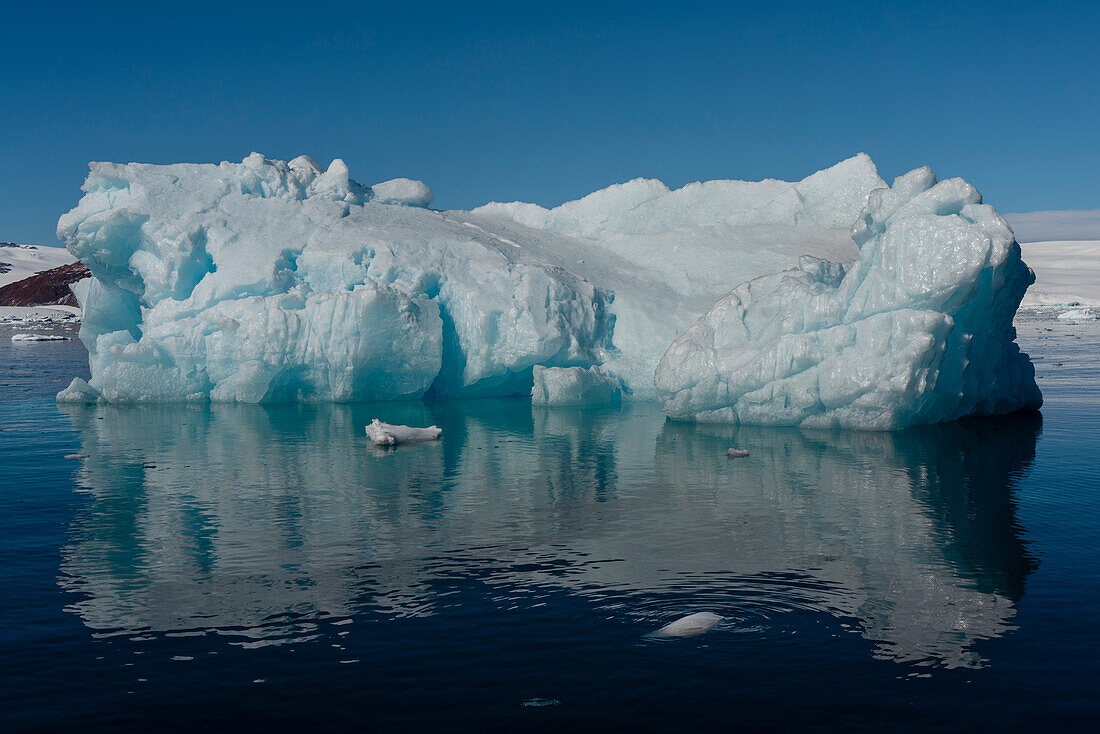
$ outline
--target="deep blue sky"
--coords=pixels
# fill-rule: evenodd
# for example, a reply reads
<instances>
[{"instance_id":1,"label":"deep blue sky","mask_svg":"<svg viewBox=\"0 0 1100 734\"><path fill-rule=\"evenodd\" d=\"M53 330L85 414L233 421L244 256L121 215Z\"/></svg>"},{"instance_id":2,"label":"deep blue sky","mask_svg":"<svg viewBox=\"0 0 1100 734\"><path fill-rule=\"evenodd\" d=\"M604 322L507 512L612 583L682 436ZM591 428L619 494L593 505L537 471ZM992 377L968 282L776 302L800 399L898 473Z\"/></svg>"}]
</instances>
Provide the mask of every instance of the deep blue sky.
<instances>
[{"instance_id":1,"label":"deep blue sky","mask_svg":"<svg viewBox=\"0 0 1100 734\"><path fill-rule=\"evenodd\" d=\"M738 3L610 4L597 2L469 6L465 3L190 3L178 10L121 3L22 3L5 9L0 69L0 239L53 244L57 216L77 203L88 160L159 162L239 160L253 150L284 160L305 152L323 162L344 157L356 179L367 184L398 176L423 179L435 190L437 208L469 207L486 201L519 199L552 205L637 176L658 177L673 186L708 178L798 178L863 150L872 155L886 179L927 162L942 176L962 175L1002 211L1100 207L1100 3L943 2L929 11L916 2L804 3L771 1L747 8Z\"/></svg>"}]
</instances>

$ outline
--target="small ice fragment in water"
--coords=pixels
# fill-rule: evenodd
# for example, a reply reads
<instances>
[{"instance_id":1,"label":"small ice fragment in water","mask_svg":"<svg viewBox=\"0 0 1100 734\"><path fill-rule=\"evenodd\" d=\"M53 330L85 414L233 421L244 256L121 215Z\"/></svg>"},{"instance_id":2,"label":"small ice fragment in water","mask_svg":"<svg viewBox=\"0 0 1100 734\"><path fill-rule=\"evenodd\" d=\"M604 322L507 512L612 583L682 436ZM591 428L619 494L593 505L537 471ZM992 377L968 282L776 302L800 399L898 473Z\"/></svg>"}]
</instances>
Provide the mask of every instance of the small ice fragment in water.
<instances>
[{"instance_id":1,"label":"small ice fragment in water","mask_svg":"<svg viewBox=\"0 0 1100 734\"><path fill-rule=\"evenodd\" d=\"M730 458L742 458L750 456L748 450L743 450L732 448L727 449L727 456Z\"/></svg>"},{"instance_id":2,"label":"small ice fragment in water","mask_svg":"<svg viewBox=\"0 0 1100 734\"><path fill-rule=\"evenodd\" d=\"M97 401L100 395L99 391L94 388L81 378L77 377L72 380L69 387L61 391L57 396L58 402L92 403Z\"/></svg>"},{"instance_id":3,"label":"small ice fragment in water","mask_svg":"<svg viewBox=\"0 0 1100 734\"><path fill-rule=\"evenodd\" d=\"M433 440L439 437L442 431L436 426L421 428L383 423L378 419L374 419L365 429L367 435L374 444L391 446L401 443L417 442Z\"/></svg>"},{"instance_id":4,"label":"small ice fragment in water","mask_svg":"<svg viewBox=\"0 0 1100 734\"><path fill-rule=\"evenodd\" d=\"M707 612L699 612L681 618L657 630L653 635L657 637L691 637L700 635L709 631L724 619L723 617Z\"/></svg>"},{"instance_id":5,"label":"small ice fragment in water","mask_svg":"<svg viewBox=\"0 0 1100 734\"><path fill-rule=\"evenodd\" d=\"M68 454L63 456L63 460L77 460L87 458L87 455L78 453Z\"/></svg>"},{"instance_id":6,"label":"small ice fragment in water","mask_svg":"<svg viewBox=\"0 0 1100 734\"><path fill-rule=\"evenodd\" d=\"M533 698L523 701L521 705L524 707L543 707L559 705L561 703L558 699L546 698Z\"/></svg>"},{"instance_id":7,"label":"small ice fragment in water","mask_svg":"<svg viewBox=\"0 0 1100 734\"><path fill-rule=\"evenodd\" d=\"M13 334L11 338L12 342L27 341L47 341L70 340L70 337L50 334L24 333Z\"/></svg>"}]
</instances>

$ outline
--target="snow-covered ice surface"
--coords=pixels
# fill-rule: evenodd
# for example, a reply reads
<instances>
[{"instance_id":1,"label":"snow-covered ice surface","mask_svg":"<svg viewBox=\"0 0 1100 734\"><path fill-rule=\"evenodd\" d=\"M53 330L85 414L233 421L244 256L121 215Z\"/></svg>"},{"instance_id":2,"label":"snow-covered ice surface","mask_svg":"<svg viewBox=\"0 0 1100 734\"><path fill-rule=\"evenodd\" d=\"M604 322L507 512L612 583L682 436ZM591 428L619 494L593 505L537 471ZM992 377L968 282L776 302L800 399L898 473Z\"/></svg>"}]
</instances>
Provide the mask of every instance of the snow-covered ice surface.
<instances>
[{"instance_id":1,"label":"snow-covered ice surface","mask_svg":"<svg viewBox=\"0 0 1100 734\"><path fill-rule=\"evenodd\" d=\"M65 248L33 245L18 245L7 243L0 243L0 286L20 281L39 272L52 269L75 261L76 257Z\"/></svg>"},{"instance_id":2,"label":"snow-covered ice surface","mask_svg":"<svg viewBox=\"0 0 1100 734\"><path fill-rule=\"evenodd\" d=\"M888 429L1040 407L1042 401L1029 358L1018 349L1012 319L1033 277L1007 224L974 188L959 178L938 182L927 166L897 178L891 188L873 192L851 235L862 251L851 268L805 257L797 269L762 277L739 286L674 342L657 367L655 382L666 413L675 419L815 427Z\"/></svg>"},{"instance_id":3,"label":"snow-covered ice surface","mask_svg":"<svg viewBox=\"0 0 1100 734\"><path fill-rule=\"evenodd\" d=\"M373 198L377 203L403 205L427 208L435 197L428 186L422 182L405 178L399 178L376 184L372 186Z\"/></svg>"},{"instance_id":4,"label":"snow-covered ice surface","mask_svg":"<svg viewBox=\"0 0 1100 734\"><path fill-rule=\"evenodd\" d=\"M392 446L403 443L413 443L433 440L439 438L443 430L434 425L422 428L403 425L395 425L386 423L374 418L366 427L365 431L367 436L374 444L382 446Z\"/></svg>"},{"instance_id":5,"label":"snow-covered ice surface","mask_svg":"<svg viewBox=\"0 0 1100 734\"><path fill-rule=\"evenodd\" d=\"M1100 307L1100 240L1083 240L1079 241L1053 241L1026 243L1021 244L1024 261L1035 271L1036 281L1023 298L1022 307L1073 306L1079 305Z\"/></svg>"},{"instance_id":6,"label":"snow-covered ice surface","mask_svg":"<svg viewBox=\"0 0 1100 734\"><path fill-rule=\"evenodd\" d=\"M124 401L340 401L448 396L522 395L532 392L534 367L599 367L637 397L653 397L653 371L668 344L736 283L795 265L803 253L845 262L859 254L848 233L871 191L884 185L869 157L859 155L796 183L712 181L671 190L658 181L638 179L548 210L533 204L491 204L469 212L426 210L432 192L422 183L398 179L371 188L357 184L339 159L324 170L307 156L285 163L254 154L239 164L199 165L92 164L80 204L59 220L58 233L94 276L74 288L85 314L81 337L90 351L91 383L61 393L60 399Z\"/></svg>"}]
</instances>

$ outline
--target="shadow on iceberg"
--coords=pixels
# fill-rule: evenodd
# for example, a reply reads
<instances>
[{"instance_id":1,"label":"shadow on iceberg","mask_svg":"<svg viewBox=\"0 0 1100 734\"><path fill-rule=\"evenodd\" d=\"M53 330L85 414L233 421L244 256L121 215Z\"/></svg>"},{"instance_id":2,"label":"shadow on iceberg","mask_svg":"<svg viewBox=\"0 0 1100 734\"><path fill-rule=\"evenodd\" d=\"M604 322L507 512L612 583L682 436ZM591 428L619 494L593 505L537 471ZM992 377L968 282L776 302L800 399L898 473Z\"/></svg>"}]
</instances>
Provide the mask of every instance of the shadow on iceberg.
<instances>
[{"instance_id":1,"label":"shadow on iceberg","mask_svg":"<svg viewBox=\"0 0 1100 734\"><path fill-rule=\"evenodd\" d=\"M99 634L124 635L211 630L241 646L282 644L335 633L324 622L341 618L428 618L453 613L446 580L473 577L492 608L511 609L530 592L579 600L597 616L630 633L623 644L689 611L709 611L728 620L707 638L717 646L725 629L738 631L737 645L766 645L800 619L824 615L856 627L880 658L955 666L981 665L977 644L1008 632L1033 563L1020 536L1012 490L1029 470L1042 421L1036 414L968 421L892 433L823 432L667 422L653 405L634 405L622 410L542 410L517 399L454 403L375 406L61 406L79 432L83 459L77 482L90 501L76 517L63 550L58 584L71 593L69 609ZM360 429L375 414L391 422L441 426L441 441L379 454L370 451ZM729 462L726 447L750 448L750 458Z\"/></svg>"}]
</instances>

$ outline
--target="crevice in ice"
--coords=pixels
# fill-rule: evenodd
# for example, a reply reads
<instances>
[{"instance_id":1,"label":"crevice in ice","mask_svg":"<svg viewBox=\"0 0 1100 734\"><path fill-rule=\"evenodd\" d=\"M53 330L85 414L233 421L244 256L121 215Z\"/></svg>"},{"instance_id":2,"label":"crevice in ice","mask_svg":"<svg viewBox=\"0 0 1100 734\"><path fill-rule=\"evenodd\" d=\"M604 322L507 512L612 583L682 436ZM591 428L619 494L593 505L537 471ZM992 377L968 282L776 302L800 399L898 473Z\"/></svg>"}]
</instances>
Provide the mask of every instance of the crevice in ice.
<instances>
[{"instance_id":1,"label":"crevice in ice","mask_svg":"<svg viewBox=\"0 0 1100 734\"><path fill-rule=\"evenodd\" d=\"M190 237L191 243L190 256L182 261L179 267L173 297L177 300L183 300L189 298L197 285L208 274L216 272L216 266L211 255L207 249L208 242L207 229L200 226Z\"/></svg>"},{"instance_id":2,"label":"crevice in ice","mask_svg":"<svg viewBox=\"0 0 1100 734\"><path fill-rule=\"evenodd\" d=\"M424 398L428 400L438 399L455 394L460 391L462 384L462 378L466 365L466 357L462 350L455 323L449 309L443 301L436 299L442 321L442 353L440 370L425 393Z\"/></svg>"}]
</instances>

